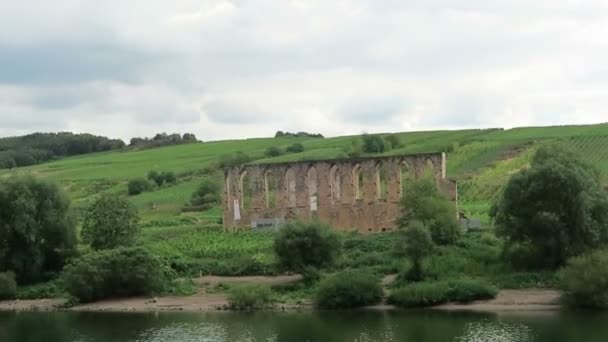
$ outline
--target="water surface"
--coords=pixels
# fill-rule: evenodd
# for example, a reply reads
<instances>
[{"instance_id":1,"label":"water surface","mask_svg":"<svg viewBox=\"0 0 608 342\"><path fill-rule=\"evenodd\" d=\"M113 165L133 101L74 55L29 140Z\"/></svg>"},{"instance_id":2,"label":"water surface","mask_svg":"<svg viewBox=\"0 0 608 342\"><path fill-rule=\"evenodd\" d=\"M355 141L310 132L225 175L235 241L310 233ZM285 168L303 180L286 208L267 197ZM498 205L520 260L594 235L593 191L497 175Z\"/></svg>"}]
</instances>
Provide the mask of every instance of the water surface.
<instances>
[{"instance_id":1,"label":"water surface","mask_svg":"<svg viewBox=\"0 0 608 342\"><path fill-rule=\"evenodd\" d=\"M536 341L541 342L608 342L608 314L585 312L570 313L508 314L501 315L426 311L407 312L403 311L382 312L368 311L349 312L223 313L167 313L151 314L91 313L57 312L53 313L0 313L0 341L5 342L128 342L188 342L193 341L248 342L267 341L271 342L324 341L341 342L394 341L419 342L464 341L479 342L483 341L504 342Z\"/></svg>"}]
</instances>

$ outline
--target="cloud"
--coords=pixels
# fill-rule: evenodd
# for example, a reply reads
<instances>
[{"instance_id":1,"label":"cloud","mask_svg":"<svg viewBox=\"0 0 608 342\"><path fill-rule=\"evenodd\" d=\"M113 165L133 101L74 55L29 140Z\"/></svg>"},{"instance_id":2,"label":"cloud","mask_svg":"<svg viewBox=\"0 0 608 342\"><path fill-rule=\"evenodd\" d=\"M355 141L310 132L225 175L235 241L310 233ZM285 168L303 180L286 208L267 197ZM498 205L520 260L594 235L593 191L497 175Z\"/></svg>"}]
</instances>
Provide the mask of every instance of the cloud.
<instances>
[{"instance_id":1,"label":"cloud","mask_svg":"<svg viewBox=\"0 0 608 342\"><path fill-rule=\"evenodd\" d=\"M191 131L204 140L272 135L277 130L309 130L329 135L405 130L605 122L608 75L604 62L608 53L603 37L608 33L608 5L597 2L548 1L458 1L446 0L415 1L291 0L185 0L177 2L150 0L87 2L60 0L51 2L7 1L0 5L0 110L0 135L10 135L42 130L65 130L86 131L125 139L165 131Z\"/></svg>"}]
</instances>

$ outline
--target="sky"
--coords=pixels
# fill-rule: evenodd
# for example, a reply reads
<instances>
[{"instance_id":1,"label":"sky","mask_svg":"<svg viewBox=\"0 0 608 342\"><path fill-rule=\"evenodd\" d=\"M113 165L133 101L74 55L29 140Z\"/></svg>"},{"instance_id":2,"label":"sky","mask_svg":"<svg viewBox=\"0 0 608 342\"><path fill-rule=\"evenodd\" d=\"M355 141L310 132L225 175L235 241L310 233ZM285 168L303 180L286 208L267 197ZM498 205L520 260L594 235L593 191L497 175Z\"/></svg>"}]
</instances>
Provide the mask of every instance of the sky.
<instances>
[{"instance_id":1,"label":"sky","mask_svg":"<svg viewBox=\"0 0 608 342\"><path fill-rule=\"evenodd\" d=\"M36 132L65 131L86 132L128 140L135 136L152 136L158 132L193 132L202 140L271 136L278 130L319 132L327 136L381 132L598 123L608 121L608 1L584 0L472 0L462 1L440 0L413 1L399 0L164 0L44 1L22 0L0 0L0 137Z\"/></svg>"}]
</instances>

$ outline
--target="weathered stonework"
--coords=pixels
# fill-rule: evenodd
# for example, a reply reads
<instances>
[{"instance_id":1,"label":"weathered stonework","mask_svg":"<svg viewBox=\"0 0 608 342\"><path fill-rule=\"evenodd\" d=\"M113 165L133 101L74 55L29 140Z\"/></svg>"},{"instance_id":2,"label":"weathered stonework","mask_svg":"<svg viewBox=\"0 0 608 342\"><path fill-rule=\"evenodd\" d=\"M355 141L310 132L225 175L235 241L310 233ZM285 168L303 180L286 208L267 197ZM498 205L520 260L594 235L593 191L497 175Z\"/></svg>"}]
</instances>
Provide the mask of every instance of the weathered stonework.
<instances>
[{"instance_id":1,"label":"weathered stonework","mask_svg":"<svg viewBox=\"0 0 608 342\"><path fill-rule=\"evenodd\" d=\"M316 161L295 162L271 164L250 165L228 168L225 172L224 216L223 220L225 229L247 228L271 225L287 220L297 219L305 221L314 220L325 222L340 230L350 230L355 229L364 232L384 231L393 229L400 212L399 202L402 196L403 186L407 186L407 180L421 177L426 172L431 172L440 190L452 200L457 203L457 190L456 183L446 179L446 153L431 153L426 154Z\"/></svg>"}]
</instances>

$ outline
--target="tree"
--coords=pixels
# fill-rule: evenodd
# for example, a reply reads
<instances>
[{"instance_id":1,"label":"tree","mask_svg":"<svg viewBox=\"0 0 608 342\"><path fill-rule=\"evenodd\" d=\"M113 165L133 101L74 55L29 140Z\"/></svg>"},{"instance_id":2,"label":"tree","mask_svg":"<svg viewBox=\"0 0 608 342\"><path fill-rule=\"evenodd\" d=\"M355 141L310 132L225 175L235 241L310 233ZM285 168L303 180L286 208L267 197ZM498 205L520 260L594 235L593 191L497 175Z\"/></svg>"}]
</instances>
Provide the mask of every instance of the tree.
<instances>
[{"instance_id":1,"label":"tree","mask_svg":"<svg viewBox=\"0 0 608 342\"><path fill-rule=\"evenodd\" d=\"M575 154L557 145L550 145L539 149L533 159L530 168L523 170L512 176L505 187L499 202L494 208L492 213L498 234L506 239L505 250L507 256L512 256L511 260L519 259L524 267L554 267L562 265L567 259L604 244L608 241L608 194L601 189L598 171L579 160Z\"/></svg>"},{"instance_id":2,"label":"tree","mask_svg":"<svg viewBox=\"0 0 608 342\"><path fill-rule=\"evenodd\" d=\"M398 148L402 146L401 143L399 136L396 134L389 134L385 136L384 139L389 145L391 149L393 149Z\"/></svg>"},{"instance_id":3,"label":"tree","mask_svg":"<svg viewBox=\"0 0 608 342\"><path fill-rule=\"evenodd\" d=\"M408 187L405 189L401 203L402 211L401 215L397 222L400 228L408 228L413 221L418 221L430 230L433 242L440 245L444 245L454 243L458 238L460 234L460 230L458 225L455 206L443 195L439 191L432 177L423 177L423 178L410 182Z\"/></svg>"},{"instance_id":4,"label":"tree","mask_svg":"<svg viewBox=\"0 0 608 342\"><path fill-rule=\"evenodd\" d=\"M136 195L140 194L144 192L150 191L153 186L149 181L141 177L129 181L128 186L128 194L131 195Z\"/></svg>"},{"instance_id":5,"label":"tree","mask_svg":"<svg viewBox=\"0 0 608 342\"><path fill-rule=\"evenodd\" d=\"M285 224L280 230L274 241L274 250L280 264L284 269L296 272L305 272L309 267L317 268L332 265L339 252L340 248L340 243L336 234L326 225L318 223L310 223L295 222Z\"/></svg>"},{"instance_id":6,"label":"tree","mask_svg":"<svg viewBox=\"0 0 608 342\"><path fill-rule=\"evenodd\" d=\"M283 154L283 151L278 147L274 146L267 148L264 154L268 157L275 157L279 156Z\"/></svg>"},{"instance_id":7,"label":"tree","mask_svg":"<svg viewBox=\"0 0 608 342\"><path fill-rule=\"evenodd\" d=\"M159 172L155 170L152 170L148 172L147 178L150 180L155 182L159 187L162 186L165 181L165 177L164 177L163 173Z\"/></svg>"},{"instance_id":8,"label":"tree","mask_svg":"<svg viewBox=\"0 0 608 342\"><path fill-rule=\"evenodd\" d=\"M412 266L406 275L406 280L411 281L421 281L424 277L424 273L422 267L422 261L433 252L435 246L429 231L420 221L411 221L408 227L401 232L401 236L397 243L397 252L402 255L406 256L411 262Z\"/></svg>"},{"instance_id":9,"label":"tree","mask_svg":"<svg viewBox=\"0 0 608 342\"><path fill-rule=\"evenodd\" d=\"M194 206L211 206L219 203L220 199L219 194L219 187L217 183L210 179L204 179L200 184L197 190L192 194L191 199L191 204Z\"/></svg>"},{"instance_id":10,"label":"tree","mask_svg":"<svg viewBox=\"0 0 608 342\"><path fill-rule=\"evenodd\" d=\"M139 220L137 209L129 202L125 199L119 197L108 195L103 195L88 208L83 221L82 233L83 241L90 244L96 250L115 248L121 246L129 246L134 244L139 228L138 224Z\"/></svg>"},{"instance_id":11,"label":"tree","mask_svg":"<svg viewBox=\"0 0 608 342\"><path fill-rule=\"evenodd\" d=\"M300 143L295 143L287 147L286 151L290 153L300 153L304 151L304 146Z\"/></svg>"},{"instance_id":12,"label":"tree","mask_svg":"<svg viewBox=\"0 0 608 342\"><path fill-rule=\"evenodd\" d=\"M566 303L573 306L595 308L608 308L608 270L606 266L608 263L608 251L604 250L597 250L568 260L567 265L559 272L559 286L562 291Z\"/></svg>"},{"instance_id":13,"label":"tree","mask_svg":"<svg viewBox=\"0 0 608 342\"><path fill-rule=\"evenodd\" d=\"M11 178L0 181L0 272L11 270L16 274L19 283L29 283L43 279L48 272L54 272L60 270L64 265L68 257L75 253L76 245L76 230L75 223L69 212L70 201L61 189L54 184L28 176Z\"/></svg>"},{"instance_id":14,"label":"tree","mask_svg":"<svg viewBox=\"0 0 608 342\"><path fill-rule=\"evenodd\" d=\"M174 172L170 171L166 172L163 172L161 175L165 183L170 184L174 184L177 182L177 178Z\"/></svg>"},{"instance_id":15,"label":"tree","mask_svg":"<svg viewBox=\"0 0 608 342\"><path fill-rule=\"evenodd\" d=\"M363 134L362 139L362 150L366 153L382 153L389 150L391 147L387 143L382 136L378 135Z\"/></svg>"}]
</instances>

